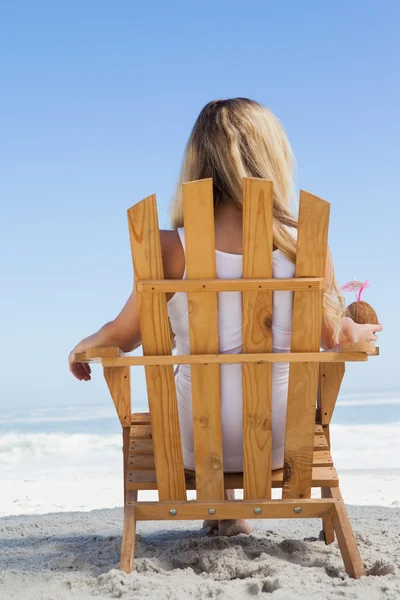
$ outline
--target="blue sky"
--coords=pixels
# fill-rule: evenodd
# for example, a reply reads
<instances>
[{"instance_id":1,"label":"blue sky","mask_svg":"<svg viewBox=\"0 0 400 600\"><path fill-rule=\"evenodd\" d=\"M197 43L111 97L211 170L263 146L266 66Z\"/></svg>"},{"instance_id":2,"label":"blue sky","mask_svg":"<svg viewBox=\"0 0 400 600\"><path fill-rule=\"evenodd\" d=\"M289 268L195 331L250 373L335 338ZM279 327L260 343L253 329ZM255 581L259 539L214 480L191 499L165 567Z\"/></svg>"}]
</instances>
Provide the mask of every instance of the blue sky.
<instances>
[{"instance_id":1,"label":"blue sky","mask_svg":"<svg viewBox=\"0 0 400 600\"><path fill-rule=\"evenodd\" d=\"M168 226L167 208L176 180L185 142L198 112L208 100L240 95L253 98L269 106L284 123L298 161L297 185L332 202L330 241L339 280L370 279L371 287L364 296L376 309L386 330L380 335L381 357L366 364L349 365L344 390L397 389L398 318L395 312L399 290L399 201L398 184L400 123L399 36L400 5L394 1L371 2L263 1L142 2L97 0L48 2L14 1L0 7L0 165L1 221L0 225L2 342L0 352L2 375L0 402L2 406L71 404L109 402L99 369L90 385L77 382L67 372L67 353L79 340L116 315L131 290L132 272L125 209L152 192L157 192L161 225ZM133 399L143 396L143 378L134 370Z\"/></svg>"}]
</instances>

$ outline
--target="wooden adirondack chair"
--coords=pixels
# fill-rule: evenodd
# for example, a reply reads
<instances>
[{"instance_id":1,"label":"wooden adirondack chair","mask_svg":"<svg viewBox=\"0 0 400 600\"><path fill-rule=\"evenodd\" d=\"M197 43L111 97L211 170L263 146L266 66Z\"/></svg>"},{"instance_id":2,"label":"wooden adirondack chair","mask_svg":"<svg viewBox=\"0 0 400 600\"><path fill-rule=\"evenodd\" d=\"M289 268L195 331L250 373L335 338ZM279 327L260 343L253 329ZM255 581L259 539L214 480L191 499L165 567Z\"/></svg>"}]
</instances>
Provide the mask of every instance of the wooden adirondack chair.
<instances>
[{"instance_id":1,"label":"wooden adirondack chair","mask_svg":"<svg viewBox=\"0 0 400 600\"><path fill-rule=\"evenodd\" d=\"M164 280L155 195L148 197L128 210L130 237L140 311L143 356L124 356L118 348L97 348L80 355L78 359L100 361L123 429L124 481L125 512L120 568L129 573L133 568L136 521L146 520L293 518L322 518L326 544L332 543L336 534L347 573L357 578L365 573L340 490L338 477L330 452L329 426L343 376L345 361L364 361L377 352L373 344L353 344L339 352L320 352L322 309L330 204L302 190L300 200L296 271L294 279L272 279L273 234L272 229L273 194L271 181L245 178L243 190L243 280L216 280L212 179L183 184L187 280ZM220 364L243 363L243 473L224 474L220 405ZM284 469L271 472L272 366L274 362L290 363ZM217 291L240 291L243 295L243 354L219 354L217 316ZM184 472L173 365L191 364L195 460L195 473ZM190 356L173 356L166 300L166 292L187 292L189 301ZM275 290L294 291L291 353L272 353L272 295ZM130 391L130 366L144 364L150 413L132 413ZM159 502L138 501L138 490L158 490ZM224 488L244 489L244 500L224 500ZM271 500L271 488L282 488L282 499ZM321 499L311 499L311 489L321 488ZM196 489L196 500L188 501L186 491Z\"/></svg>"}]
</instances>

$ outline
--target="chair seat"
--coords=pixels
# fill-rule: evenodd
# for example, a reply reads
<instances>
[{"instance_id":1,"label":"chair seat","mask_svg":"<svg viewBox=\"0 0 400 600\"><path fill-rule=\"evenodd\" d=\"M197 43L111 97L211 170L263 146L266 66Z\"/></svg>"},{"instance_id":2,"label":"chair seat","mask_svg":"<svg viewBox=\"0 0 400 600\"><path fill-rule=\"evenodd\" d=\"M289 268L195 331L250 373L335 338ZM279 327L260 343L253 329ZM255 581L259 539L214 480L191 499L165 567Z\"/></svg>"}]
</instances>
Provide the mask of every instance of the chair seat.
<instances>
[{"instance_id":1,"label":"chair seat","mask_svg":"<svg viewBox=\"0 0 400 600\"><path fill-rule=\"evenodd\" d=\"M157 486L150 417L149 413L133 413L131 421L129 452L128 459L127 490L157 490ZM335 487L339 485L338 477L329 449L329 445L321 425L315 425L312 482L312 487ZM243 489L243 473L224 473L225 487L229 489ZM283 488L283 469L272 471L272 488ZM186 472L186 489L191 490L195 489L195 472Z\"/></svg>"}]
</instances>

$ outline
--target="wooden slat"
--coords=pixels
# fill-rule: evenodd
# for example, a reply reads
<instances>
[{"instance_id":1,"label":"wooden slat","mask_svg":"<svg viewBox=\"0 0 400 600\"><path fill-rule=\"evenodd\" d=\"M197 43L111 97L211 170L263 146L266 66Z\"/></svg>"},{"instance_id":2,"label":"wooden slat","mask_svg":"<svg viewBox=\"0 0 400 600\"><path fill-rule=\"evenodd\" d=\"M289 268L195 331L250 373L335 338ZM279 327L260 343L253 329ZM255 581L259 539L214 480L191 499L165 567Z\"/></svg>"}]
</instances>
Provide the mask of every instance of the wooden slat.
<instances>
[{"instance_id":1,"label":"wooden slat","mask_svg":"<svg viewBox=\"0 0 400 600\"><path fill-rule=\"evenodd\" d=\"M128 465L130 469L151 470L155 468L154 455L150 454L139 454L135 453L130 455L128 459Z\"/></svg>"},{"instance_id":2,"label":"wooden slat","mask_svg":"<svg viewBox=\"0 0 400 600\"><path fill-rule=\"evenodd\" d=\"M191 366L191 379L197 500L217 500L224 499L221 413L220 402L220 373L218 364L200 364ZM212 179L183 184L184 223L185 235L186 275L188 279L203 278L216 278L214 216L212 190ZM190 292L188 296L189 310L189 333L191 354L219 353L218 334L217 294L213 292Z\"/></svg>"},{"instance_id":3,"label":"wooden slat","mask_svg":"<svg viewBox=\"0 0 400 600\"><path fill-rule=\"evenodd\" d=\"M128 479L127 490L148 490L157 489L156 474L154 470L130 470L128 473ZM339 481L337 473L334 467L326 466L315 466L312 470L312 487L335 487L339 485ZM243 489L243 475L240 473L224 473L224 484L226 489ZM282 488L283 484L283 469L274 471L273 470L271 480L272 488ZM197 488L192 477L188 477L189 481L186 485L187 490L191 490Z\"/></svg>"},{"instance_id":4,"label":"wooden slat","mask_svg":"<svg viewBox=\"0 0 400 600\"><path fill-rule=\"evenodd\" d=\"M319 518L331 513L336 500L313 499L312 501L278 501L274 500L253 502L242 501L209 502L169 503L145 502L137 503L135 517L139 520L178 520L207 519L210 506L216 509L216 519L243 519L266 518L274 519L281 518ZM176 509L176 515L171 518L170 509ZM262 510L258 515L253 512L256 507ZM300 512L294 512L294 508L301 508Z\"/></svg>"},{"instance_id":5,"label":"wooden slat","mask_svg":"<svg viewBox=\"0 0 400 600\"><path fill-rule=\"evenodd\" d=\"M104 367L103 372L108 387L116 409L122 427L129 427L131 422L131 400L130 377L130 368L121 366L119 367Z\"/></svg>"},{"instance_id":6,"label":"wooden slat","mask_svg":"<svg viewBox=\"0 0 400 600\"><path fill-rule=\"evenodd\" d=\"M149 470L128 470L128 484L127 489L157 489L157 483L156 472L153 468ZM129 485L134 483L135 484L144 484L150 487L142 487L136 488L131 485Z\"/></svg>"},{"instance_id":7,"label":"wooden slat","mask_svg":"<svg viewBox=\"0 0 400 600\"><path fill-rule=\"evenodd\" d=\"M345 369L345 363L327 363L325 364L321 364L319 370L319 383L320 387L319 394L319 407L321 422L324 425L329 425L331 420L338 396Z\"/></svg>"},{"instance_id":8,"label":"wooden slat","mask_svg":"<svg viewBox=\"0 0 400 600\"><path fill-rule=\"evenodd\" d=\"M329 445L324 434L319 434L314 436L313 449L316 450L327 450L329 449Z\"/></svg>"},{"instance_id":9,"label":"wooden slat","mask_svg":"<svg viewBox=\"0 0 400 600\"><path fill-rule=\"evenodd\" d=\"M146 412L144 413L132 413L131 418L131 423L134 424L146 424L150 423L150 413Z\"/></svg>"},{"instance_id":10,"label":"wooden slat","mask_svg":"<svg viewBox=\"0 0 400 600\"><path fill-rule=\"evenodd\" d=\"M272 363L243 364L243 455L244 499L271 498L272 440ZM243 278L272 278L273 227L273 191L271 182L258 179L244 179L243 186ZM243 353L272 353L272 291L258 290L244 292L242 301L243 315Z\"/></svg>"},{"instance_id":11,"label":"wooden slat","mask_svg":"<svg viewBox=\"0 0 400 600\"><path fill-rule=\"evenodd\" d=\"M141 438L131 439L130 444L130 450L142 454L146 453L151 454L153 453L153 444L150 438L141 439ZM313 448L315 452L328 451L329 449L329 443L324 435L315 435L314 438L314 443Z\"/></svg>"},{"instance_id":12,"label":"wooden slat","mask_svg":"<svg viewBox=\"0 0 400 600\"><path fill-rule=\"evenodd\" d=\"M283 490L283 498L309 498L311 493L313 443L318 384L319 367L317 363L290 364L287 417L285 448L285 480ZM327 243L330 204L301 190L300 199L299 222L296 263L296 277L324 277L326 267ZM315 352L319 350L321 335L323 291L296 291L294 295L291 352Z\"/></svg>"},{"instance_id":13,"label":"wooden slat","mask_svg":"<svg viewBox=\"0 0 400 600\"><path fill-rule=\"evenodd\" d=\"M123 366L170 365L187 364L208 364L273 363L332 363L355 362L366 362L369 358L367 354L358 352L345 353L335 352L298 352L296 353L287 353L259 354L255 353L245 354L216 354L145 356L127 356L119 358L109 358L102 359L103 366L108 366L112 367Z\"/></svg>"},{"instance_id":14,"label":"wooden slat","mask_svg":"<svg viewBox=\"0 0 400 600\"><path fill-rule=\"evenodd\" d=\"M342 362L365 362L372 356L379 356L379 347L375 347L372 353L371 348L372 344L358 343L344 344L345 349L340 352L296 353L277 353L271 356L263 354L249 354L242 360L240 354L231 355L227 354L221 355L206 355L210 357L209 362L218 362L219 364L239 362L254 362L258 357L261 361L268 362L315 362L328 363L333 362L337 363ZM76 360L89 363L92 362L100 363L104 366L143 366L155 364L197 364L203 362L207 362L206 357L202 358L202 355L190 356L181 355L177 356L165 355L167 356L132 356L123 354L119 357L95 357L87 358L86 353L76 353Z\"/></svg>"},{"instance_id":15,"label":"wooden slat","mask_svg":"<svg viewBox=\"0 0 400 600\"><path fill-rule=\"evenodd\" d=\"M131 438L140 439L152 438L152 428L150 423L146 423L148 424L144 424L132 425L130 429L131 434Z\"/></svg>"},{"instance_id":16,"label":"wooden slat","mask_svg":"<svg viewBox=\"0 0 400 600\"><path fill-rule=\"evenodd\" d=\"M290 291L301 290L306 291L323 289L324 285L324 278L293 278L289 279L257 278L250 277L246 279L195 279L148 281L137 281L137 289L142 293L165 293L188 292L203 292L212 291L216 292L253 291L263 290L264 291Z\"/></svg>"},{"instance_id":17,"label":"wooden slat","mask_svg":"<svg viewBox=\"0 0 400 600\"><path fill-rule=\"evenodd\" d=\"M154 442L154 450L159 496L160 500L181 500L186 499L184 472L174 374L172 365L154 365L146 367L146 379ZM155 196L152 195L128 210L128 216L132 255L136 279L159 280L164 276ZM166 355L172 351L168 315L165 295L157 294L140 296L140 325L143 351L144 355Z\"/></svg>"},{"instance_id":18,"label":"wooden slat","mask_svg":"<svg viewBox=\"0 0 400 600\"><path fill-rule=\"evenodd\" d=\"M147 453L141 453L137 450L131 450L129 456L127 463L132 470L136 469L143 470L152 470L155 468L154 457L151 452ZM314 451L313 460L313 466L324 467L324 466L331 467L333 466L333 461L330 452L327 450L319 450Z\"/></svg>"},{"instance_id":19,"label":"wooden slat","mask_svg":"<svg viewBox=\"0 0 400 600\"><path fill-rule=\"evenodd\" d=\"M336 469L332 466L313 466L312 468L311 487L335 487L339 485L339 478ZM243 488L243 483L239 486L241 475L233 474L225 474L225 484L228 489ZM273 488L282 488L283 486L284 469L272 471L271 483ZM229 480L230 476L235 477L236 481L234 479L230 482Z\"/></svg>"},{"instance_id":20,"label":"wooden slat","mask_svg":"<svg viewBox=\"0 0 400 600\"><path fill-rule=\"evenodd\" d=\"M313 460L313 466L329 466L329 467L333 466L333 460L330 451L326 450L321 451L319 450L315 451L314 449Z\"/></svg>"},{"instance_id":21,"label":"wooden slat","mask_svg":"<svg viewBox=\"0 0 400 600\"><path fill-rule=\"evenodd\" d=\"M83 352L77 353L75 355L75 359L80 362L92 362L101 363L101 358L119 357L125 354L117 347L100 347L98 348L90 348Z\"/></svg>"},{"instance_id":22,"label":"wooden slat","mask_svg":"<svg viewBox=\"0 0 400 600\"><path fill-rule=\"evenodd\" d=\"M90 348L81 354L85 354L87 358L106 357L116 357L120 356L124 354L120 348L116 347L99 347L95 348Z\"/></svg>"},{"instance_id":23,"label":"wooden slat","mask_svg":"<svg viewBox=\"0 0 400 600\"><path fill-rule=\"evenodd\" d=\"M147 439L143 439L131 438L129 447L131 452L136 452L142 454L148 453L149 454L153 454L154 450L153 449L153 444L152 439L148 438Z\"/></svg>"},{"instance_id":24,"label":"wooden slat","mask_svg":"<svg viewBox=\"0 0 400 600\"><path fill-rule=\"evenodd\" d=\"M347 342L342 345L342 350L345 352L360 351L372 356L377 354L379 354L379 350L373 342ZM377 352L378 349L378 353Z\"/></svg>"}]
</instances>

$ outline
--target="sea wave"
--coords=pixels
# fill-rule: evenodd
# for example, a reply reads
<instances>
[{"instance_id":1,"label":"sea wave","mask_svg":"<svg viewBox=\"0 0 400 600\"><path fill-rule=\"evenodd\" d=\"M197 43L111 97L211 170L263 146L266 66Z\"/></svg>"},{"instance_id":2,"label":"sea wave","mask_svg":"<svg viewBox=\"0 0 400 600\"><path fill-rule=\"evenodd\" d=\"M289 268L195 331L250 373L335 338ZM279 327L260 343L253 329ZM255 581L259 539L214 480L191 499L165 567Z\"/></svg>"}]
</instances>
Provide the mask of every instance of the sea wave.
<instances>
[{"instance_id":1,"label":"sea wave","mask_svg":"<svg viewBox=\"0 0 400 600\"><path fill-rule=\"evenodd\" d=\"M73 466L79 469L95 465L107 467L110 462L114 464L115 459L120 457L122 449L122 435L63 434L41 433L33 434L7 433L0 436L0 461L5 470L19 468L23 471L34 468L43 470L55 468L60 469Z\"/></svg>"},{"instance_id":2,"label":"sea wave","mask_svg":"<svg viewBox=\"0 0 400 600\"><path fill-rule=\"evenodd\" d=\"M377 406L400 405L400 395L395 397L385 398L380 398L376 397L372 398L347 398L339 399L337 403L337 407L348 407Z\"/></svg>"},{"instance_id":3,"label":"sea wave","mask_svg":"<svg viewBox=\"0 0 400 600\"><path fill-rule=\"evenodd\" d=\"M360 406L395 405L400 404L400 391L389 391L375 392L357 391L359 392L342 393L340 394L337 402L337 406Z\"/></svg>"},{"instance_id":4,"label":"sea wave","mask_svg":"<svg viewBox=\"0 0 400 600\"><path fill-rule=\"evenodd\" d=\"M122 449L122 439L120 434L109 434L99 435L95 434L15 433L6 433L0 436L0 461L5 470L11 471L31 469L49 470L74 468L80 471L94 468L99 471L120 468ZM400 469L400 422L381 425L355 425L335 424L331 425L331 435L332 451L337 469L356 469L360 470L381 469Z\"/></svg>"},{"instance_id":5,"label":"sea wave","mask_svg":"<svg viewBox=\"0 0 400 600\"><path fill-rule=\"evenodd\" d=\"M360 470L383 469L400 469L400 423L392 423L383 425L353 425L335 424L331 425L331 439L332 453L337 469L355 469Z\"/></svg>"}]
</instances>

